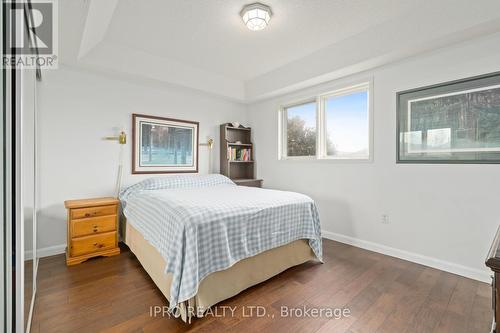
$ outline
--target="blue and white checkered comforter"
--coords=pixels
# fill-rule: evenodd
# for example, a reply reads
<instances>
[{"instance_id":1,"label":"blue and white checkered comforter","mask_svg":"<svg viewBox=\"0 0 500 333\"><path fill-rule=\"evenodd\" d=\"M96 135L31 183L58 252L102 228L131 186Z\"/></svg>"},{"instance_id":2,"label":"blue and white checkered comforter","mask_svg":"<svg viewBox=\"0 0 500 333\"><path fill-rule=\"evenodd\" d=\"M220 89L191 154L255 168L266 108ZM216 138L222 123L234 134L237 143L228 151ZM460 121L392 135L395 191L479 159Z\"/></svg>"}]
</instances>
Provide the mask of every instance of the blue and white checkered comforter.
<instances>
[{"instance_id":1,"label":"blue and white checkered comforter","mask_svg":"<svg viewBox=\"0 0 500 333\"><path fill-rule=\"evenodd\" d=\"M172 273L173 277L170 292L170 310L174 310L178 304L195 296L202 279L211 273L229 268L238 261L286 244L299 239L307 239L318 260L322 260L321 235L318 212L313 200L306 196L298 193L238 186L222 175L197 176L170 176L158 178L151 178L125 189L120 195L124 214L128 220L158 251L166 261L165 273Z\"/></svg>"}]
</instances>

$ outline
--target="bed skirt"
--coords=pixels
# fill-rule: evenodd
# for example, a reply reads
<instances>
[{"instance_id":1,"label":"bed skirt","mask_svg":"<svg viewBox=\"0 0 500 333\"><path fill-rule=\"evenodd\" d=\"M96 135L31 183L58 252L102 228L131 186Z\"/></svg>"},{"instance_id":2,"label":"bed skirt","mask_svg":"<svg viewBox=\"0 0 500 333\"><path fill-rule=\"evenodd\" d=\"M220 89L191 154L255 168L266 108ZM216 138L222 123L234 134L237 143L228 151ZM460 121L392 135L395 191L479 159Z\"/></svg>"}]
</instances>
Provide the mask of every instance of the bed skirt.
<instances>
[{"instance_id":1,"label":"bed skirt","mask_svg":"<svg viewBox=\"0 0 500 333\"><path fill-rule=\"evenodd\" d=\"M269 250L252 257L241 260L227 269L210 274L201 281L196 295L189 300L179 303L176 313L186 322L190 322L192 317L202 317L205 311L212 306L276 275L291 267L295 266L316 258L307 240L298 240L285 245ZM129 223L125 222L125 228L120 229L125 232L122 238L165 297L169 300L172 277L172 273L164 274L166 262L157 250Z\"/></svg>"}]
</instances>

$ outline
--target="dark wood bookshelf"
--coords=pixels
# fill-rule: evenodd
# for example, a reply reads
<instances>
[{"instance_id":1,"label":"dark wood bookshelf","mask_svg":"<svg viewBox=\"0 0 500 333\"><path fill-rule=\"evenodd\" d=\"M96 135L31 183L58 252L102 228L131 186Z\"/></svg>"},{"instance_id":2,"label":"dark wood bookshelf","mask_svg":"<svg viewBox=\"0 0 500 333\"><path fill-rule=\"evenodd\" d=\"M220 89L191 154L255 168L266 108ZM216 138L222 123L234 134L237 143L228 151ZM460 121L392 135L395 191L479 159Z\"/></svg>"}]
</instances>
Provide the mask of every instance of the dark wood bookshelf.
<instances>
[{"instance_id":1,"label":"dark wood bookshelf","mask_svg":"<svg viewBox=\"0 0 500 333\"><path fill-rule=\"evenodd\" d=\"M234 127L230 124L228 124L223 126L227 126L227 129L231 131L231 130L246 131L251 131L251 128L247 127L242 127L242 125L239 126L241 127Z\"/></svg>"},{"instance_id":2,"label":"dark wood bookshelf","mask_svg":"<svg viewBox=\"0 0 500 333\"><path fill-rule=\"evenodd\" d=\"M241 143L234 143L228 142L227 144L230 146L241 146L250 147L254 146L250 143L251 144L245 143L247 144Z\"/></svg>"},{"instance_id":3,"label":"dark wood bookshelf","mask_svg":"<svg viewBox=\"0 0 500 333\"><path fill-rule=\"evenodd\" d=\"M220 173L228 177L236 183L236 184L244 186L261 187L262 181L263 180L255 178L254 155L253 143L251 141L251 128L242 126L238 127L234 127L229 123L220 125ZM241 155L243 150L247 150L249 160L234 159L230 159L229 148L233 149L237 153L234 155Z\"/></svg>"}]
</instances>

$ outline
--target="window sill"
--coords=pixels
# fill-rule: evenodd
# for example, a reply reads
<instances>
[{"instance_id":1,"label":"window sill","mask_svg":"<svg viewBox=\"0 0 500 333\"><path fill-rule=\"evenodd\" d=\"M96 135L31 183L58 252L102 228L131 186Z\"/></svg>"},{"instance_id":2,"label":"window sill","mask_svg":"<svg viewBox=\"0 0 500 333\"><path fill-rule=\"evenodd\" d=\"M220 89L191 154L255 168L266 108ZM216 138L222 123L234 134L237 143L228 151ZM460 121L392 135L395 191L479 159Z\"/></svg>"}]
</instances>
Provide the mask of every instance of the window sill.
<instances>
[{"instance_id":1,"label":"window sill","mask_svg":"<svg viewBox=\"0 0 500 333\"><path fill-rule=\"evenodd\" d=\"M314 157L316 156L308 157L282 157L278 158L278 161L283 162L317 162L322 163L345 164L367 164L373 163L373 157L365 158L343 158L321 157Z\"/></svg>"}]
</instances>

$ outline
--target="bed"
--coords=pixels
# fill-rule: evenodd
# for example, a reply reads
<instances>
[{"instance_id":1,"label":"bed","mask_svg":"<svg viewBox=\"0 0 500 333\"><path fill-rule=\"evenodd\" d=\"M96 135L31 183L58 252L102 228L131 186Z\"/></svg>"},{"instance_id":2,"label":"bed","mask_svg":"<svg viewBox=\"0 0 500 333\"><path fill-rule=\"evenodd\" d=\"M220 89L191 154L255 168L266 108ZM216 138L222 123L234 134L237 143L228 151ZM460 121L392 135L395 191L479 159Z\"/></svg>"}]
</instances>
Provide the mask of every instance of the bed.
<instances>
[{"instance_id":1,"label":"bed","mask_svg":"<svg viewBox=\"0 0 500 333\"><path fill-rule=\"evenodd\" d=\"M169 311L189 322L192 317L201 317L208 308L293 266L312 260L322 261L321 236L318 212L313 200L303 194L250 187L238 186L223 175L177 175L164 177L149 178L122 191L120 197L124 218L122 229L122 238L169 302Z\"/></svg>"}]
</instances>

